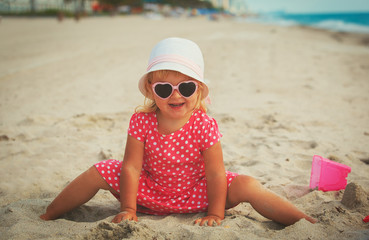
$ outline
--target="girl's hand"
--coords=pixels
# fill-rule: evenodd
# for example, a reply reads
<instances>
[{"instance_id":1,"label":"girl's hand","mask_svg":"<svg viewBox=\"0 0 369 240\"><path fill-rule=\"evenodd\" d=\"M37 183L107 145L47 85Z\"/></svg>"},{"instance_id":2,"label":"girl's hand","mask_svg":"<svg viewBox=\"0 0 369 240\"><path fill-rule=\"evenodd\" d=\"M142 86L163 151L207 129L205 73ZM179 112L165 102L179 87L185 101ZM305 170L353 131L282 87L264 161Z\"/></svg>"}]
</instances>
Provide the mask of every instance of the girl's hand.
<instances>
[{"instance_id":1,"label":"girl's hand","mask_svg":"<svg viewBox=\"0 0 369 240\"><path fill-rule=\"evenodd\" d=\"M130 221L132 220L137 222L138 220L138 219L135 212L125 211L123 211L119 213L114 217L115 218L111 221L114 223L119 223L123 220L130 220Z\"/></svg>"},{"instance_id":2,"label":"girl's hand","mask_svg":"<svg viewBox=\"0 0 369 240\"><path fill-rule=\"evenodd\" d=\"M195 224L201 223L198 225L202 226L207 223L208 226L214 226L215 223L215 227L216 226L221 224L221 220L223 220L219 217L214 215L208 215L208 216L195 220Z\"/></svg>"}]
</instances>

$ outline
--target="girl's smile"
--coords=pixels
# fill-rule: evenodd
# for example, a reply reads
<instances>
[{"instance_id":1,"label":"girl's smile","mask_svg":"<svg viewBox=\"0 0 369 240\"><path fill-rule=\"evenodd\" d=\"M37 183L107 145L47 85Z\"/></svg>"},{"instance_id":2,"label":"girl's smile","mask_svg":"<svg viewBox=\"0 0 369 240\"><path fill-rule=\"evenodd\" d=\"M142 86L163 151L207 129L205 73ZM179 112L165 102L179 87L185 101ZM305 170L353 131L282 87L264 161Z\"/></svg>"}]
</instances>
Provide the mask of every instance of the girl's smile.
<instances>
[{"instance_id":1,"label":"girl's smile","mask_svg":"<svg viewBox=\"0 0 369 240\"><path fill-rule=\"evenodd\" d=\"M180 103L176 104L172 103L173 104L168 104L173 108L179 108L185 104L186 103Z\"/></svg>"}]
</instances>

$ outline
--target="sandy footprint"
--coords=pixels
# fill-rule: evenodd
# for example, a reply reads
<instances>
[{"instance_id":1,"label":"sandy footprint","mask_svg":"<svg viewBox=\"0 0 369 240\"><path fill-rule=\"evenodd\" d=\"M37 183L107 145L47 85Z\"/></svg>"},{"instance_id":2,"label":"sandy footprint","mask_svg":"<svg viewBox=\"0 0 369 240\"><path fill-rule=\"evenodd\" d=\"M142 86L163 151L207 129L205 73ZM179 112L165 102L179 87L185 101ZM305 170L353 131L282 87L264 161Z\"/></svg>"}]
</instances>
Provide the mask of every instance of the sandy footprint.
<instances>
[{"instance_id":1,"label":"sandy footprint","mask_svg":"<svg viewBox=\"0 0 369 240\"><path fill-rule=\"evenodd\" d=\"M101 114L93 115L79 114L74 116L71 120L72 125L73 125L78 128L97 128L110 129L114 127L115 123L114 119L111 118Z\"/></svg>"},{"instance_id":2,"label":"sandy footprint","mask_svg":"<svg viewBox=\"0 0 369 240\"><path fill-rule=\"evenodd\" d=\"M296 140L291 140L289 141L292 147L296 147L306 150L314 149L318 147L318 143L316 141L310 140L312 141Z\"/></svg>"}]
</instances>

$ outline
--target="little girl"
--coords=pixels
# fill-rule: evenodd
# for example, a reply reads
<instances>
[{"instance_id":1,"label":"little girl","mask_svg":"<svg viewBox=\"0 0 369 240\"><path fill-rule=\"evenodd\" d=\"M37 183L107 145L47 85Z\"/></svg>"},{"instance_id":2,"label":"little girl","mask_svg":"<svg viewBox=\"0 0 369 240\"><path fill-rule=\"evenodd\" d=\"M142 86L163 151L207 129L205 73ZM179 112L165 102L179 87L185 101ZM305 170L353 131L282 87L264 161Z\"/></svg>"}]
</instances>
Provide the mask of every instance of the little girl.
<instances>
[{"instance_id":1,"label":"little girl","mask_svg":"<svg viewBox=\"0 0 369 240\"><path fill-rule=\"evenodd\" d=\"M120 211L111 222L118 223L124 220L137 220L136 212L160 215L175 213L188 213L207 212L207 216L194 221L202 225L219 225L224 217L225 209L232 208L243 202L248 202L262 215L277 222L287 225L292 224L303 218L313 223L317 221L299 210L287 201L267 190L254 178L225 170L220 139L222 135L218 129L217 122L206 114L205 101L209 91L203 77L204 63L201 51L195 43L189 40L178 38L168 38L159 42L152 50L146 74L139 80L139 89L146 98L145 105L138 109L131 117L123 162L111 159L97 163L79 176L66 187L47 208L46 213L40 216L44 220L56 219L63 214L87 202L101 189L108 190L122 203Z\"/></svg>"}]
</instances>

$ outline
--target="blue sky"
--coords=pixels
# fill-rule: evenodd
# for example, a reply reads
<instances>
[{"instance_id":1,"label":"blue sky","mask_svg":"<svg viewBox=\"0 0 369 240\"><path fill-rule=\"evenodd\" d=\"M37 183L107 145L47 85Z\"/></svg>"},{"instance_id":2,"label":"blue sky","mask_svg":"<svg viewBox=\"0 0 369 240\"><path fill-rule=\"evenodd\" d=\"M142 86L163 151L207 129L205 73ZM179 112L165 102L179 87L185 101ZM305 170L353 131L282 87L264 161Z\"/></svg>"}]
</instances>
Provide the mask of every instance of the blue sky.
<instances>
[{"instance_id":1,"label":"blue sky","mask_svg":"<svg viewBox=\"0 0 369 240\"><path fill-rule=\"evenodd\" d=\"M283 10L287 12L295 13L308 12L344 12L361 11L365 11L369 12L369 0L245 0L249 9L253 11L259 12L272 11L278 11Z\"/></svg>"}]
</instances>

